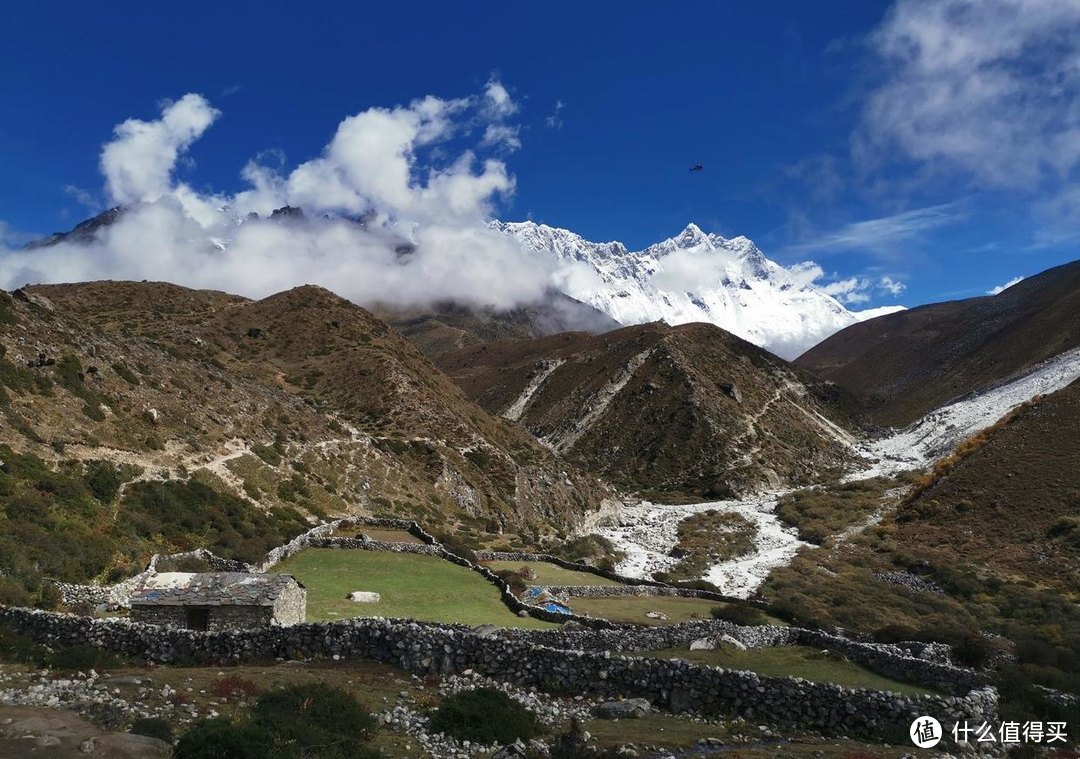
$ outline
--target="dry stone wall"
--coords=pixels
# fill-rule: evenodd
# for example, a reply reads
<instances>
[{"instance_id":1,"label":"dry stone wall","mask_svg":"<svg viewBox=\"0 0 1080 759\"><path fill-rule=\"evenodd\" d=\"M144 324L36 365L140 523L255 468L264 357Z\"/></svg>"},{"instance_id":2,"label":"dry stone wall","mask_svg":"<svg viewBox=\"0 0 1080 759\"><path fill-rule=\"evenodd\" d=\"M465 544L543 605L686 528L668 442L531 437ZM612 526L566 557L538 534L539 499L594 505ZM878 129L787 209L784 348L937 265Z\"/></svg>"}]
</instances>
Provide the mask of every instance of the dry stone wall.
<instances>
[{"instance_id":1,"label":"dry stone wall","mask_svg":"<svg viewBox=\"0 0 1080 759\"><path fill-rule=\"evenodd\" d=\"M645 698L660 708L709 716L733 715L781 726L884 740L901 739L914 717L929 713L944 723L959 719L997 721L997 693L990 687L975 688L957 696L902 695L788 678L766 678L753 673L724 670L683 661L620 657L611 653L551 648L539 643L544 638L522 632L519 638L477 634L462 627L379 619L369 619L219 633L178 630L117 620L99 620L41 611L0 607L0 623L50 645L87 644L160 662L195 660L224 663L260 658L361 657L393 664L415 674L452 674L472 670L484 676L558 694L586 693L607 698L631 696Z\"/></svg>"}]
</instances>

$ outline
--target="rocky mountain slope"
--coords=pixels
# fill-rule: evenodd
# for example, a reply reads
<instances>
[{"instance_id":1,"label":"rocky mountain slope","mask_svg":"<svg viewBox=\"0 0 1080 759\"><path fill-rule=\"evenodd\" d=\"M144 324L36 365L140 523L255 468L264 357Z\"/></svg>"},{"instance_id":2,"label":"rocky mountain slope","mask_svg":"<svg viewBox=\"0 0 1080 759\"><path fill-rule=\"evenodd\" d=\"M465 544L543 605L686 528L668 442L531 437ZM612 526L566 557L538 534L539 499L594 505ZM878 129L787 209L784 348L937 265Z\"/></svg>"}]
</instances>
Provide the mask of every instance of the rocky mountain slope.
<instances>
[{"instance_id":1,"label":"rocky mountain slope","mask_svg":"<svg viewBox=\"0 0 1080 759\"><path fill-rule=\"evenodd\" d=\"M718 497L765 487L810 483L846 462L853 437L844 414L845 395L761 349L712 325L696 324L673 327L658 323L620 329L606 334L567 333L530 340L498 342L442 354L437 359L439 366L488 411L519 422L554 451L622 486L659 498Z\"/></svg>"},{"instance_id":2,"label":"rocky mountain slope","mask_svg":"<svg viewBox=\"0 0 1080 759\"><path fill-rule=\"evenodd\" d=\"M554 261L560 268L559 285L568 295L594 307L625 325L659 321L675 325L696 322L712 323L788 359L844 327L893 309L853 312L803 278L765 257L752 241L744 237L728 238L705 233L693 223L677 236L639 251L629 251L621 242L593 243L570 231L531 222L514 223L492 222L491 226L519 240L527 248Z\"/></svg>"},{"instance_id":3,"label":"rocky mountain slope","mask_svg":"<svg viewBox=\"0 0 1080 759\"><path fill-rule=\"evenodd\" d=\"M865 404L873 422L885 425L905 425L952 399L991 387L1048 359L1080 345L1080 260L1030 277L996 295L922 306L848 327L797 358L796 363L848 389Z\"/></svg>"},{"instance_id":4,"label":"rocky mountain slope","mask_svg":"<svg viewBox=\"0 0 1080 759\"><path fill-rule=\"evenodd\" d=\"M483 412L402 337L366 311L320 288L302 287L258 301L157 283L100 282L75 285L42 286L0 295L0 410L3 414L0 442L16 455L31 455L22 469L84 467L101 460L125 470L119 501L143 482L197 482L220 494L223 501L257 511L281 507L300 517L362 511L413 517L484 534L508 530L533 534L569 526L598 505L604 489L560 461L522 429Z\"/></svg>"},{"instance_id":5,"label":"rocky mountain slope","mask_svg":"<svg viewBox=\"0 0 1080 759\"><path fill-rule=\"evenodd\" d=\"M1080 379L1054 393L1034 399L996 425L962 444L920 483L898 516L898 540L915 543L932 561L941 559L941 553L960 554L970 566L1004 575L1021 575L1073 597L1080 587L1080 471L1075 464L1080 458Z\"/></svg>"}]
</instances>

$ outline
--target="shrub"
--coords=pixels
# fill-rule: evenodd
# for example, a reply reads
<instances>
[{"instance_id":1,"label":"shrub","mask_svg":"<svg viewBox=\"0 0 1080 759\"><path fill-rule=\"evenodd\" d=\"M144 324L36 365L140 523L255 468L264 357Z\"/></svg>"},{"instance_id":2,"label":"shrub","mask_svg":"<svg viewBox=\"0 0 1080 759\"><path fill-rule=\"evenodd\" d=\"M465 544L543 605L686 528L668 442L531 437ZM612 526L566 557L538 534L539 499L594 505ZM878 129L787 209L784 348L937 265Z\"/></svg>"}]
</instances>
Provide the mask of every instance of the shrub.
<instances>
[{"instance_id":1,"label":"shrub","mask_svg":"<svg viewBox=\"0 0 1080 759\"><path fill-rule=\"evenodd\" d=\"M265 690L252 681L237 675L230 674L223 677L214 682L210 689L213 695L220 698L236 698L260 696Z\"/></svg>"},{"instance_id":2,"label":"shrub","mask_svg":"<svg viewBox=\"0 0 1080 759\"><path fill-rule=\"evenodd\" d=\"M142 718L135 720L129 728L129 732L133 734L156 738L171 744L173 741L173 731L171 727L167 722L160 718L153 717L151 718Z\"/></svg>"},{"instance_id":3,"label":"shrub","mask_svg":"<svg viewBox=\"0 0 1080 759\"><path fill-rule=\"evenodd\" d=\"M86 671L90 669L101 670L115 668L123 664L123 658L109 651L91 645L78 645L58 649L48 654L45 658L45 662L49 667L62 671Z\"/></svg>"},{"instance_id":4,"label":"shrub","mask_svg":"<svg viewBox=\"0 0 1080 759\"><path fill-rule=\"evenodd\" d=\"M88 462L84 479L88 487L95 497L103 504L111 503L118 493L124 481L124 477L116 467L110 462L102 460Z\"/></svg>"},{"instance_id":5,"label":"shrub","mask_svg":"<svg viewBox=\"0 0 1080 759\"><path fill-rule=\"evenodd\" d=\"M363 746L375 726L375 720L347 691L320 683L286 687L263 695L252 709L251 726L267 737L269 744L284 756L355 757L369 757L378 755Z\"/></svg>"},{"instance_id":6,"label":"shrub","mask_svg":"<svg viewBox=\"0 0 1080 759\"><path fill-rule=\"evenodd\" d=\"M970 667L981 668L987 664L996 651L988 639L978 634L972 634L965 637L953 647L953 656L960 663Z\"/></svg>"},{"instance_id":7,"label":"shrub","mask_svg":"<svg viewBox=\"0 0 1080 759\"><path fill-rule=\"evenodd\" d=\"M0 626L0 661L24 663L40 667L43 663L47 652L45 648L28 636Z\"/></svg>"},{"instance_id":8,"label":"shrub","mask_svg":"<svg viewBox=\"0 0 1080 759\"><path fill-rule=\"evenodd\" d=\"M510 589L514 594L519 595L525 591L527 587L525 580L519 573L511 570L501 570L496 572L496 575L506 582Z\"/></svg>"},{"instance_id":9,"label":"shrub","mask_svg":"<svg viewBox=\"0 0 1080 759\"><path fill-rule=\"evenodd\" d=\"M121 362L117 362L112 364L113 369L124 381L133 386L136 386L140 384L139 378L125 365Z\"/></svg>"},{"instance_id":10,"label":"shrub","mask_svg":"<svg viewBox=\"0 0 1080 759\"><path fill-rule=\"evenodd\" d=\"M712 608L710 613L714 619L726 621L745 626L763 625L768 623L765 613L754 607L746 605L726 605Z\"/></svg>"},{"instance_id":11,"label":"shrub","mask_svg":"<svg viewBox=\"0 0 1080 759\"><path fill-rule=\"evenodd\" d=\"M459 535L448 533L444 533L436 537L446 550L473 563L477 563L477 558L472 546L463 537Z\"/></svg>"},{"instance_id":12,"label":"shrub","mask_svg":"<svg viewBox=\"0 0 1080 759\"><path fill-rule=\"evenodd\" d=\"M253 730L245 726L240 726L223 717L216 717L198 723L180 738L173 753L174 759L220 759L224 757L231 759L262 759L268 755L266 742Z\"/></svg>"},{"instance_id":13,"label":"shrub","mask_svg":"<svg viewBox=\"0 0 1080 759\"><path fill-rule=\"evenodd\" d=\"M431 731L444 733L458 739L488 744L509 744L519 739L526 740L539 734L541 729L536 716L505 694L486 687L454 694L444 699L438 711L434 712L431 719Z\"/></svg>"},{"instance_id":14,"label":"shrub","mask_svg":"<svg viewBox=\"0 0 1080 759\"><path fill-rule=\"evenodd\" d=\"M281 462L281 454L271 446L263 444L257 444L252 447L252 452L266 463L272 466L278 466Z\"/></svg>"}]
</instances>

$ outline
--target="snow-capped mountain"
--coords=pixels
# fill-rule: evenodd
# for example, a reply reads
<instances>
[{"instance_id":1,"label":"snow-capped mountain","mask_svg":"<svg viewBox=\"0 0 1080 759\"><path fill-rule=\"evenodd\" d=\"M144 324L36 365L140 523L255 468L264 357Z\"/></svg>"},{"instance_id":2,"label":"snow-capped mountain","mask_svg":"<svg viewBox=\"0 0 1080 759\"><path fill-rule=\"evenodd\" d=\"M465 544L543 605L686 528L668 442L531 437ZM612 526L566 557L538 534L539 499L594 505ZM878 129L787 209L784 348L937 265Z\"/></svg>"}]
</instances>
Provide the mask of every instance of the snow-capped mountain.
<instances>
[{"instance_id":1,"label":"snow-capped mountain","mask_svg":"<svg viewBox=\"0 0 1080 759\"><path fill-rule=\"evenodd\" d=\"M557 259L556 285L568 295L591 305L626 325L660 320L673 325L695 322L710 322L790 360L830 335L853 323L902 309L898 306L852 312L798 273L766 258L750 239L741 236L729 239L704 232L692 223L677 236L639 251L630 251L620 242L595 243L567 230L531 222L509 223L493 221L491 227L519 240L528 250Z\"/></svg>"}]
</instances>

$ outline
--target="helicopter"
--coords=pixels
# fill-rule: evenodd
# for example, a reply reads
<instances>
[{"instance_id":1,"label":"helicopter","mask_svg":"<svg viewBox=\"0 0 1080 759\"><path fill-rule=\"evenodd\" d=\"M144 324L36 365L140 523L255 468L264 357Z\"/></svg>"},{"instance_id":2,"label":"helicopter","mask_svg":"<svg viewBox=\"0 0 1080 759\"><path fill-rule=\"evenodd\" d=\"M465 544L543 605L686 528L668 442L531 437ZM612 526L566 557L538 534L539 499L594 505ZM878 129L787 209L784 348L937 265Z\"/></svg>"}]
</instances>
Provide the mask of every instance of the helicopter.
<instances>
[{"instance_id":1,"label":"helicopter","mask_svg":"<svg viewBox=\"0 0 1080 759\"><path fill-rule=\"evenodd\" d=\"M699 163L690 167L689 171L692 172L702 171L704 167L703 166L703 165Z\"/></svg>"}]
</instances>

